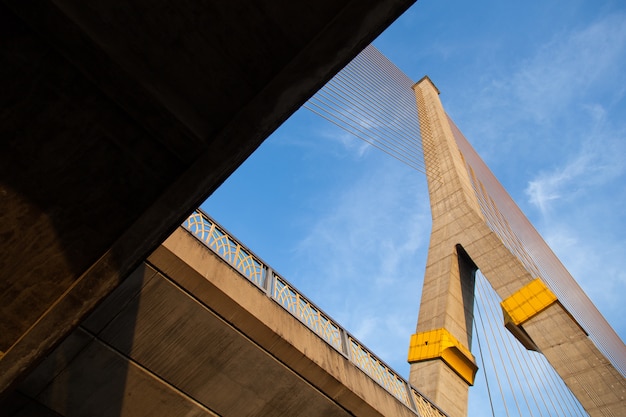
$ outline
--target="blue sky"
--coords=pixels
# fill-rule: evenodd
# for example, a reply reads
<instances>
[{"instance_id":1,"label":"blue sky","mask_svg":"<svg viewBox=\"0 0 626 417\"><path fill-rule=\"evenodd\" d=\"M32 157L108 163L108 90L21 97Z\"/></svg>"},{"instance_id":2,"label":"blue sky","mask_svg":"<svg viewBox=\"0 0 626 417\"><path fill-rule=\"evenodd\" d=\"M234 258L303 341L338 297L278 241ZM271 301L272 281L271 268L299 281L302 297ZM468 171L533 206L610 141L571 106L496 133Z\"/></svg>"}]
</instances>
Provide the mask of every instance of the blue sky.
<instances>
[{"instance_id":1,"label":"blue sky","mask_svg":"<svg viewBox=\"0 0 626 417\"><path fill-rule=\"evenodd\" d=\"M375 41L374 45L415 82L427 73L439 88L444 107L496 176L622 338L626 339L626 322L623 318L626 289L626 85L626 3L622 1L574 1L548 0L524 2L440 0L420 0ZM402 375L408 378L407 351L410 335L414 332L430 229L430 216L425 176L304 109L291 116L201 207Z\"/></svg>"}]
</instances>

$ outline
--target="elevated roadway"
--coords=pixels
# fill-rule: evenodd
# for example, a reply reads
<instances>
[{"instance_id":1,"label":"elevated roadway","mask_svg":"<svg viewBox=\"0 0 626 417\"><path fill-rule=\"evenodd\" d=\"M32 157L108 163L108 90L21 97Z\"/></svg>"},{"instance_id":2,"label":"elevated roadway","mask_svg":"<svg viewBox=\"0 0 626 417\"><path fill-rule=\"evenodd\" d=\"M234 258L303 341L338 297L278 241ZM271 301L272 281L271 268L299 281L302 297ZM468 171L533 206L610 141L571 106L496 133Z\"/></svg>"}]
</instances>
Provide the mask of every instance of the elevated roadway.
<instances>
[{"instance_id":1,"label":"elevated roadway","mask_svg":"<svg viewBox=\"0 0 626 417\"><path fill-rule=\"evenodd\" d=\"M297 416L416 416L417 406L423 416L444 416L414 393L406 406L407 385L403 395L393 394L373 379L342 352L330 344L185 229L180 227L25 379L5 406L6 415L81 416Z\"/></svg>"}]
</instances>

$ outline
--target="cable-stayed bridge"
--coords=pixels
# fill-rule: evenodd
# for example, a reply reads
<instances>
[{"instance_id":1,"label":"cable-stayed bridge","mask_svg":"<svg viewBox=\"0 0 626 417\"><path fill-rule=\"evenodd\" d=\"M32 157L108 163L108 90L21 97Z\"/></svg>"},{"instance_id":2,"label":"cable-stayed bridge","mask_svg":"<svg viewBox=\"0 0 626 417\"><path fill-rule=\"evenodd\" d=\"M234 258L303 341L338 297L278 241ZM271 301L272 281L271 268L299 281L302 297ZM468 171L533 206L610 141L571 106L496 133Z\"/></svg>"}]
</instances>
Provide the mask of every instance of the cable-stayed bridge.
<instances>
[{"instance_id":1,"label":"cable-stayed bridge","mask_svg":"<svg viewBox=\"0 0 626 417\"><path fill-rule=\"evenodd\" d=\"M408 1L317 2L258 2L249 10L231 2L210 5L167 2L111 6L105 2L21 2L8 0L2 3L3 138L0 165L2 203L0 361L1 413L11 415L380 415L441 414L441 409L430 404L424 387L406 383L346 332L337 331L345 341L340 350L333 348L267 295L278 287L257 287L180 228L162 246L158 245L270 132L412 2ZM447 363L439 370L472 379L472 362L455 330L418 329L409 357L417 363ZM509 326L529 347L538 337L523 334L542 313L533 310ZM305 318L322 312L306 306L283 279L284 298L304 307ZM416 167L445 185L441 166L432 168L426 160ZM474 266L460 250L456 254L457 265L472 271ZM540 304L545 310L558 308L561 298ZM369 134L373 125L362 118L359 130ZM477 188L486 182L479 176L469 185ZM619 386L605 395L620 395ZM333 321L327 317L319 323L324 326ZM428 341L435 350L421 349ZM403 152L419 155L410 147ZM506 310L515 319L515 308Z\"/></svg>"},{"instance_id":2,"label":"cable-stayed bridge","mask_svg":"<svg viewBox=\"0 0 626 417\"><path fill-rule=\"evenodd\" d=\"M451 121L446 118L467 182L465 189L477 195L476 210L501 246L478 251L479 262L489 259L481 269L507 276L500 268L521 270L541 279L522 286L516 277L505 282L512 296L502 296L482 274L475 275L477 266L470 256L478 250L466 239L452 245L452 268L440 268L460 294L461 308L441 313L432 307L432 292L427 289L420 320L432 310L435 322L442 316L453 318L430 328L418 325L409 350L409 360L415 364L409 383L257 256L208 216L198 210L171 237L22 384L21 391L61 415L85 414L99 408L104 413L134 413L132 401L105 402L106 397L137 397L142 405L154 398L165 399L160 412L224 415L291 413L298 415L382 415L461 416L466 412L467 394L449 387L472 385L477 367L488 368L489 394L495 416L504 409L508 415L618 415L624 409L623 345L587 303L576 309L585 298L558 268L560 264L544 256L546 250L494 180ZM370 46L307 103L307 107L428 176L431 196L455 194L444 189L449 180L433 129L418 118L413 83ZM539 353L552 338L564 337L550 329L540 341L528 326L552 309L567 309L565 316L586 333L602 355L548 364ZM592 383L584 359L594 360L594 370L607 377ZM557 350L587 339L584 334L557 341ZM519 264L507 259L504 266L497 265L502 253L493 260L493 251L509 251ZM432 208L434 219L438 210L446 215L456 207L441 201ZM565 378L572 389L562 384L559 366L577 369ZM480 345L476 359L469 350L473 336ZM417 84L438 94L428 78ZM502 335L505 323L516 339ZM514 300L516 308L500 304L501 300ZM437 291L437 297L451 295L454 290ZM441 286L442 278L436 277L429 285ZM295 317L302 325L295 327L289 316ZM276 313L276 304L288 313ZM451 408L446 396L459 407Z\"/></svg>"}]
</instances>

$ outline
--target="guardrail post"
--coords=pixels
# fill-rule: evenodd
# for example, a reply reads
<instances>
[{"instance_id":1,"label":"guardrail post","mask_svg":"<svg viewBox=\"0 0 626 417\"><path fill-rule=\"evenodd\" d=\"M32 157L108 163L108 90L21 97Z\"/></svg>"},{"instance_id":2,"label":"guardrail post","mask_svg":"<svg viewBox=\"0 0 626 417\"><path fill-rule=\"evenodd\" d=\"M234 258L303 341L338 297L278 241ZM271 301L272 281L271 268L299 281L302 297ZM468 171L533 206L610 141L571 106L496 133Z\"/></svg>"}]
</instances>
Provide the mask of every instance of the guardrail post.
<instances>
[{"instance_id":1,"label":"guardrail post","mask_svg":"<svg viewBox=\"0 0 626 417\"><path fill-rule=\"evenodd\" d=\"M407 390L407 394L409 403L408 406L419 415L420 415L419 411L418 411L414 396L413 395L413 390L410 384L406 381L404 381L404 384Z\"/></svg>"},{"instance_id":2,"label":"guardrail post","mask_svg":"<svg viewBox=\"0 0 626 417\"><path fill-rule=\"evenodd\" d=\"M271 298L275 298L274 297L275 277L272 268L268 266L265 266L266 272L266 277L264 285L265 294Z\"/></svg>"},{"instance_id":3,"label":"guardrail post","mask_svg":"<svg viewBox=\"0 0 626 417\"><path fill-rule=\"evenodd\" d=\"M347 332L341 327L339 327L341 343L341 349L343 354L352 362L350 344L349 342L349 338Z\"/></svg>"}]
</instances>

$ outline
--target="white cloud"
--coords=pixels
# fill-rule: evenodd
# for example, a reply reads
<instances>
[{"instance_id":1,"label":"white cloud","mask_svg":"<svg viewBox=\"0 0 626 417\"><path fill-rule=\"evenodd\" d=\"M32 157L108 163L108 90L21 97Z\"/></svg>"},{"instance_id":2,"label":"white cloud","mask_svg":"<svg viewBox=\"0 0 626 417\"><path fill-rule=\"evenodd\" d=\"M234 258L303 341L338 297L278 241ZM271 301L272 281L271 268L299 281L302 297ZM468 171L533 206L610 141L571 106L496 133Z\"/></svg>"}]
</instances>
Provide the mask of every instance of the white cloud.
<instances>
[{"instance_id":1,"label":"white cloud","mask_svg":"<svg viewBox=\"0 0 626 417\"><path fill-rule=\"evenodd\" d=\"M529 181L525 191L531 204L538 208L546 221L553 213L552 206L563 208L563 204L589 204L585 199L593 193L598 194L607 186L607 191L611 188L620 186L616 180L626 172L623 156L626 155L626 124L618 130L614 130L604 123L596 123L585 137L577 152L571 156L570 160L550 171L539 172L534 178ZM604 113L599 106L595 106L590 110L597 115Z\"/></svg>"},{"instance_id":2,"label":"white cloud","mask_svg":"<svg viewBox=\"0 0 626 417\"><path fill-rule=\"evenodd\" d=\"M540 122L549 122L556 112L566 110L568 105L592 88L604 85L607 78L613 82L617 71L621 71L616 64L623 59L626 51L626 14L615 14L604 18L579 31L562 32L551 41L541 47L536 55L521 63L518 70L511 79L511 89L527 115Z\"/></svg>"},{"instance_id":3,"label":"white cloud","mask_svg":"<svg viewBox=\"0 0 626 417\"><path fill-rule=\"evenodd\" d=\"M580 154L577 158L564 166L548 173L541 173L534 179L529 182L525 191L529 198L530 202L538 208L544 216L548 215L552 203L558 200L565 198L576 192L583 176L591 170L590 156L586 154Z\"/></svg>"},{"instance_id":4,"label":"white cloud","mask_svg":"<svg viewBox=\"0 0 626 417\"><path fill-rule=\"evenodd\" d=\"M303 292L309 296L350 332L396 370L408 377L408 366L405 361L409 338L415 327L430 226L430 212L423 174L405 167L384 154L377 153L374 163L367 161L367 171L354 177L354 182L333 192L334 197L322 215L311 223L308 233L296 246L293 257L302 265L296 286L307 285Z\"/></svg>"},{"instance_id":5,"label":"white cloud","mask_svg":"<svg viewBox=\"0 0 626 417\"><path fill-rule=\"evenodd\" d=\"M474 75L475 83L469 83L463 92L455 92L456 99L445 97L450 102L449 109L461 128L487 159L490 165L496 166L501 158L509 153L510 159L535 154L537 158L549 158L558 144L565 149L581 140L580 128L589 133L583 126L597 124L623 100L626 90L626 74L623 70L626 60L626 13L615 13L600 18L586 26L559 31L549 40L526 52L530 53L498 65L481 67L481 72Z\"/></svg>"}]
</instances>

